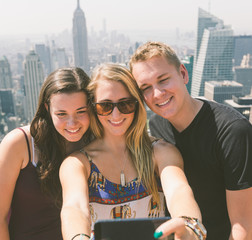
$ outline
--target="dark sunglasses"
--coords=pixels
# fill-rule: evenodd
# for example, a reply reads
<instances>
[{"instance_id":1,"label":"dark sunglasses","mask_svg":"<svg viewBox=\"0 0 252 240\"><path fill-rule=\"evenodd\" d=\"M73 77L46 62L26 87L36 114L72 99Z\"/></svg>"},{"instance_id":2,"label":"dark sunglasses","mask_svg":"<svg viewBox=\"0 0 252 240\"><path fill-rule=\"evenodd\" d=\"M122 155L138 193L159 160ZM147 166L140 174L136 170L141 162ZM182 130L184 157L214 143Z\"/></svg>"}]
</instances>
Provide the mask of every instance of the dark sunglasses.
<instances>
[{"instance_id":1,"label":"dark sunglasses","mask_svg":"<svg viewBox=\"0 0 252 240\"><path fill-rule=\"evenodd\" d=\"M111 114L116 106L120 112L124 114L126 114L133 113L136 109L137 103L138 103L137 101L133 99L129 99L129 100L120 101L115 103L111 102L107 102L93 103L93 105L95 108L97 114L102 116L106 116Z\"/></svg>"}]
</instances>

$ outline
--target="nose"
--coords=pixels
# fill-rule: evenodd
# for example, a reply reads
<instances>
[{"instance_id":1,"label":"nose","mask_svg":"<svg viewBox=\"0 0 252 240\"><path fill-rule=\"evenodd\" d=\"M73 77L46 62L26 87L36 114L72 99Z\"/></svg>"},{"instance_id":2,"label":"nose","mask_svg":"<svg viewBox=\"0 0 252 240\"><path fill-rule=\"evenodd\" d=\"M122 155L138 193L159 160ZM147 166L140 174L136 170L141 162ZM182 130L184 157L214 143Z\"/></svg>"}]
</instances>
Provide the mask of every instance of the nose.
<instances>
[{"instance_id":1,"label":"nose","mask_svg":"<svg viewBox=\"0 0 252 240\"><path fill-rule=\"evenodd\" d=\"M111 114L113 118L116 118L120 116L121 114L117 106L115 106Z\"/></svg>"},{"instance_id":2,"label":"nose","mask_svg":"<svg viewBox=\"0 0 252 240\"><path fill-rule=\"evenodd\" d=\"M76 124L77 120L75 116L69 116L67 123L68 126L74 126Z\"/></svg>"},{"instance_id":3,"label":"nose","mask_svg":"<svg viewBox=\"0 0 252 240\"><path fill-rule=\"evenodd\" d=\"M164 90L162 88L155 86L157 87L153 87L153 95L156 99L157 98L163 95L164 94Z\"/></svg>"}]
</instances>

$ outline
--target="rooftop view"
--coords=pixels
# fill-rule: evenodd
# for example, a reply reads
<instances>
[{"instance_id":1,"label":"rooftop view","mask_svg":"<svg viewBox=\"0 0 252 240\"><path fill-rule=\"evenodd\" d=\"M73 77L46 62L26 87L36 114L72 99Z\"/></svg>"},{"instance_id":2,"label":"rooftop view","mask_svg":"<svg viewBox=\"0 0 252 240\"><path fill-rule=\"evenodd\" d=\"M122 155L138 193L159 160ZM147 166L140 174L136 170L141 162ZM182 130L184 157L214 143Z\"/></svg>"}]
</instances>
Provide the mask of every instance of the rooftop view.
<instances>
[{"instance_id":1,"label":"rooftop view","mask_svg":"<svg viewBox=\"0 0 252 240\"><path fill-rule=\"evenodd\" d=\"M252 74L252 30L249 24L251 2L245 1L240 4L232 2L226 5L225 1L191 1L190 4L186 1L175 2L171 4L164 0L155 5L150 1L127 1L123 7L123 12L117 1L110 0L105 2L93 1L89 2L80 0L72 1L45 1L37 2L27 0L23 1L3 2L0 11L0 87L1 111L0 132L2 136L17 126L29 123L34 115L40 86L48 74L59 67L70 66L80 66L89 74L97 64L104 62L116 62L127 66L130 56L140 44L149 40L162 41L171 45L175 50L186 67L189 74L190 80L187 86L189 93L194 97L202 97L236 107L249 119L252 102L246 103L246 107L241 106L237 107L237 98L251 98ZM29 91L29 87L35 83L36 91ZM30 68L31 61L37 65L35 70ZM31 78L30 71L36 71L36 75ZM148 117L152 113L148 111ZM221 86L221 90L216 88Z\"/></svg>"}]
</instances>

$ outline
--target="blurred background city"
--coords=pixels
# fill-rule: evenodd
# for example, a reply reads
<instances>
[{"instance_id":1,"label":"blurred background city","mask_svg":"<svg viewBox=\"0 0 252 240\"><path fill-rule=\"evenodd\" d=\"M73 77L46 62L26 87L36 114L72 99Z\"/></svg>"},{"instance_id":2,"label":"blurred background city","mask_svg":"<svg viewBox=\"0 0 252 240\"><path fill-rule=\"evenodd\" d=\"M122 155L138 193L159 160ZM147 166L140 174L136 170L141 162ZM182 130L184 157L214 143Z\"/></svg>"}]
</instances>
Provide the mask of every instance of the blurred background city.
<instances>
[{"instance_id":1,"label":"blurred background city","mask_svg":"<svg viewBox=\"0 0 252 240\"><path fill-rule=\"evenodd\" d=\"M0 141L10 131L19 126L25 125L32 120L37 106L39 91L44 80L51 72L60 67L77 66L82 68L89 74L96 65L105 62L114 62L128 66L129 59L138 46L149 40L162 41L172 46L188 70L190 79L187 87L190 94L194 97L206 98L232 107L240 112L252 122L252 28L250 24L252 20L251 8L252 4L249 0L242 0L231 3L224 0L194 0L190 1L182 0L174 3L166 0L127 1L109 0L105 1L97 0L88 1L82 0L50 0L36 1L27 0L19 1L15 0L9 1L0 0ZM149 117L152 111L147 109Z\"/></svg>"}]
</instances>

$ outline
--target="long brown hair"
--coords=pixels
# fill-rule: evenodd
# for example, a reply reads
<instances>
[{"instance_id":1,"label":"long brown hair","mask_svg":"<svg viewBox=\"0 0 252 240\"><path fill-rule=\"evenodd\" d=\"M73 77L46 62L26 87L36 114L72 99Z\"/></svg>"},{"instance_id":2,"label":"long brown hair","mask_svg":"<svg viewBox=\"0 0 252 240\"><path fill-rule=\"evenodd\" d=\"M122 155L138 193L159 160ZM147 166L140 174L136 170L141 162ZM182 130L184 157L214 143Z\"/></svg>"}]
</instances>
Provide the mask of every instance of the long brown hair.
<instances>
[{"instance_id":1,"label":"long brown hair","mask_svg":"<svg viewBox=\"0 0 252 240\"><path fill-rule=\"evenodd\" d=\"M39 158L37 169L41 185L42 191L54 199L57 206L60 206L61 202L61 187L59 179L59 168L63 160L66 156L66 139L57 132L51 118L50 111L46 109L46 104L50 109L50 99L53 94L60 93L66 93L83 92L87 95L88 103L89 105L89 95L86 89L90 81L89 77L81 68L61 68L51 73L46 79L42 86L39 98L37 111L33 119L30 127L30 131L35 143L36 148L39 150ZM83 142L88 142L91 132L89 128L82 138Z\"/></svg>"},{"instance_id":2,"label":"long brown hair","mask_svg":"<svg viewBox=\"0 0 252 240\"><path fill-rule=\"evenodd\" d=\"M99 65L93 72L88 89L90 92L91 101L94 101L95 96L95 92L99 81L103 81L104 79L119 82L123 84L133 98L138 102L133 121L131 125L128 129L126 133L126 144L128 149L130 153L131 158L136 168L138 175L139 179L143 184L148 191L148 192L152 194L155 201L159 202L159 198L156 179L155 177L153 157L153 151L151 141L147 131L146 120L147 122L147 115L143 101L141 93L131 73L127 68L120 65L111 63ZM98 138L102 138L104 135L104 130L102 125L99 120L95 112L91 107L90 114L90 120L91 128L94 134Z\"/></svg>"}]
</instances>

